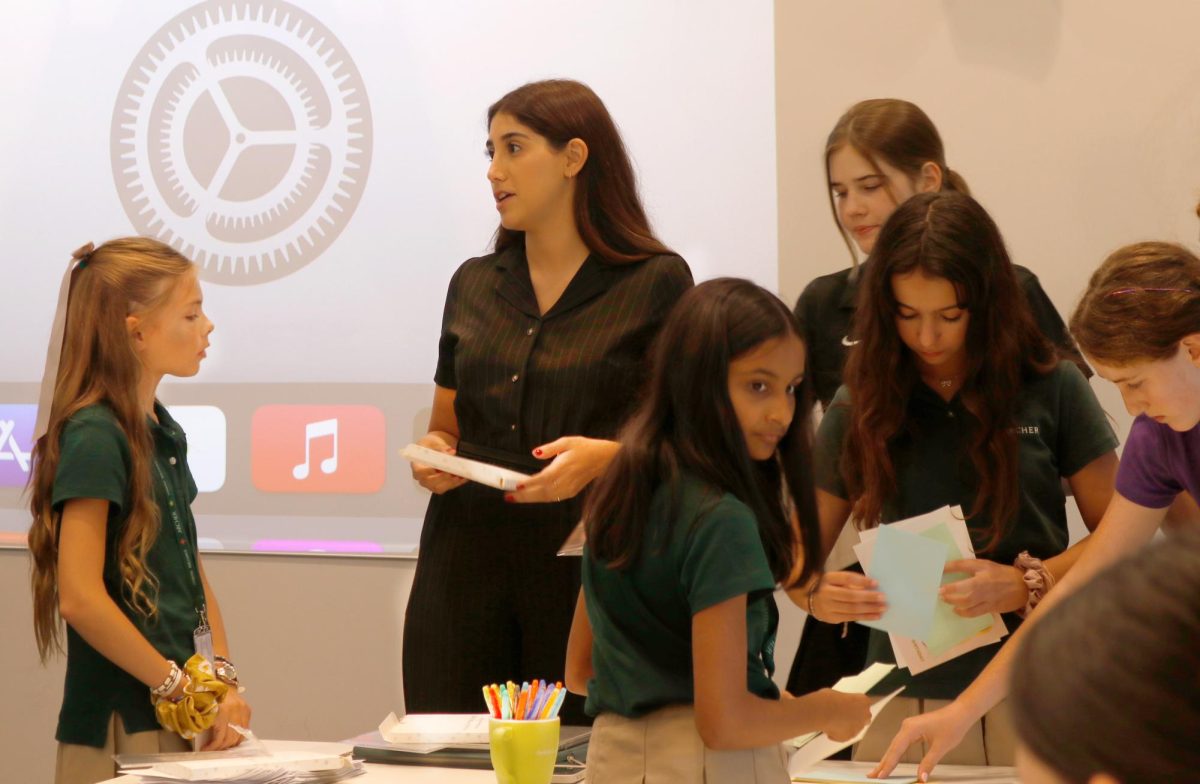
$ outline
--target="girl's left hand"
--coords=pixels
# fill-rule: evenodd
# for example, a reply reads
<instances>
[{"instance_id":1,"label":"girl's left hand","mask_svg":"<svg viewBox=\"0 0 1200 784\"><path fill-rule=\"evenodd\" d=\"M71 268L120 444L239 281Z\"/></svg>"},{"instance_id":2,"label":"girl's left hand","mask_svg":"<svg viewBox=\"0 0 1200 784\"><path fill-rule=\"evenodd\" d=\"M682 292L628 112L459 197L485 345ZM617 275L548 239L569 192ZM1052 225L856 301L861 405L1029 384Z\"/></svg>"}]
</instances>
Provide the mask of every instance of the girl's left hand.
<instances>
[{"instance_id":1,"label":"girl's left hand","mask_svg":"<svg viewBox=\"0 0 1200 784\"><path fill-rule=\"evenodd\" d=\"M210 741L202 750L207 751L213 751L226 749L239 745L244 739L243 735L229 725L233 724L243 728L249 728L250 724L251 712L250 706L235 689L231 688L219 705L219 709L213 726Z\"/></svg>"},{"instance_id":2,"label":"girl's left hand","mask_svg":"<svg viewBox=\"0 0 1200 784\"><path fill-rule=\"evenodd\" d=\"M975 617L995 612L1013 612L1024 607L1028 599L1028 591L1022 570L985 559L962 559L945 563L944 573L968 573L969 577L944 586L939 591L940 598L953 606L956 614L963 617Z\"/></svg>"},{"instance_id":3,"label":"girl's left hand","mask_svg":"<svg viewBox=\"0 0 1200 784\"><path fill-rule=\"evenodd\" d=\"M533 456L542 459L553 458L548 466L518 486L517 490L505 496L506 501L521 503L542 503L562 501L573 497L583 490L588 484L603 473L620 448L617 442L576 436L567 436L533 449Z\"/></svg>"}]
</instances>

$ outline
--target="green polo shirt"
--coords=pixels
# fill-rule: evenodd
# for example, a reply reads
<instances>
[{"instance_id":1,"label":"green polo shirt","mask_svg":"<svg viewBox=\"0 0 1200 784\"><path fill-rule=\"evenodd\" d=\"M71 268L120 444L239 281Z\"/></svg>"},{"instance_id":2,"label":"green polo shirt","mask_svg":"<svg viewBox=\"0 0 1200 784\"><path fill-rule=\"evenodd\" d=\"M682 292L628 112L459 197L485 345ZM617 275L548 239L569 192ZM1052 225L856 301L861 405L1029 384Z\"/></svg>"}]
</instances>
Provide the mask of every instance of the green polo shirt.
<instances>
[{"instance_id":1,"label":"green polo shirt","mask_svg":"<svg viewBox=\"0 0 1200 784\"><path fill-rule=\"evenodd\" d=\"M66 424L60 440L61 456L53 485L52 502L57 513L72 499L102 499L109 502L103 574L106 591L158 652L181 665L194 653L192 633L197 624L194 589L183 555L185 547L196 560L196 528L189 506L198 491L186 464L187 448L184 432L160 404L154 404L159 423L151 422L154 456L170 488L169 495L153 465L150 478L160 513L160 532L146 558L147 569L158 579L157 616L148 620L133 611L123 599L116 555L118 542L124 530L130 506L129 490L130 454L129 442L108 406L95 404L76 413ZM104 657L68 625L67 632L67 665L63 700L56 736L59 742L104 747L107 727L114 710L122 717L127 733L159 729L147 687ZM185 530L182 545L171 520L172 501Z\"/></svg>"},{"instance_id":2,"label":"green polo shirt","mask_svg":"<svg viewBox=\"0 0 1200 784\"><path fill-rule=\"evenodd\" d=\"M1062 360L1055 369L1026 383L1021 391L1014 425L1018 431L1019 515L993 551L982 555L999 563L1011 564L1022 550L1044 559L1061 553L1068 545L1066 502L1061 479L1072 475L1116 447L1117 440L1090 386L1074 364ZM969 511L974 505L979 480L969 457L969 440L977 422L956 395L949 403L923 384L918 384L908 406L910 426L888 446L896 473L898 496L884 505L883 523L917 516L947 505L958 505ZM871 693L883 695L905 684L905 696L952 700L977 676L999 648L998 644L977 649L916 676L898 668ZM845 500L848 496L839 460L849 421L850 398L844 385L836 394L819 427L816 439L816 482L819 487ZM867 662L895 662L886 633L872 629ZM990 520L986 510L966 522L977 554L983 549ZM1010 633L1021 624L1017 614L1003 615Z\"/></svg>"},{"instance_id":3,"label":"green polo shirt","mask_svg":"<svg viewBox=\"0 0 1200 784\"><path fill-rule=\"evenodd\" d=\"M779 691L771 679L778 614L773 595L775 585L753 512L741 501L694 478L685 477L679 482L678 503L673 505L669 486L664 485L655 493L649 513L646 546L638 562L626 570L611 569L585 548L581 574L594 640L592 654L594 677L588 682L587 713L594 716L607 711L635 719L663 706L694 703L691 624L694 614L739 595L747 595L747 690L764 698L779 699ZM668 524L674 506L674 526Z\"/></svg>"}]
</instances>

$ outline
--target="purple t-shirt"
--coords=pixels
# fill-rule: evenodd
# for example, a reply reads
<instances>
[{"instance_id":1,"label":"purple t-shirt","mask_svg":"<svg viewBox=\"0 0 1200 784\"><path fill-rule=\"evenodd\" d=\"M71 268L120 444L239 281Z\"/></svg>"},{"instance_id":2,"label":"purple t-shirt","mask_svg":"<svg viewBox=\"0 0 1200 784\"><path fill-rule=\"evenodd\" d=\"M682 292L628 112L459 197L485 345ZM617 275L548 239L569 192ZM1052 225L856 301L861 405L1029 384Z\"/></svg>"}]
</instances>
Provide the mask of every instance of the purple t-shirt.
<instances>
[{"instance_id":1,"label":"purple t-shirt","mask_svg":"<svg viewBox=\"0 0 1200 784\"><path fill-rule=\"evenodd\" d=\"M1180 432L1140 414L1133 423L1122 454L1116 480L1116 489L1122 496L1139 505L1154 509L1161 509L1169 506L1180 492L1186 491L1200 504L1200 424L1185 432Z\"/></svg>"}]
</instances>

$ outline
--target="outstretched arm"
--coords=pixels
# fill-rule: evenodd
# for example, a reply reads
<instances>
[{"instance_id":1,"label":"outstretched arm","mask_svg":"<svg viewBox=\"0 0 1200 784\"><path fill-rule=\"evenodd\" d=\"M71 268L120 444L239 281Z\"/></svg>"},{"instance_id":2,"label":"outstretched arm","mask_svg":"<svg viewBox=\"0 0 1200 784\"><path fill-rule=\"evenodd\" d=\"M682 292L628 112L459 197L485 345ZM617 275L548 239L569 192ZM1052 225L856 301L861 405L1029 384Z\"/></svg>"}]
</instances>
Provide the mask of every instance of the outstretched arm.
<instances>
[{"instance_id":1,"label":"outstretched arm","mask_svg":"<svg viewBox=\"0 0 1200 784\"><path fill-rule=\"evenodd\" d=\"M1112 564L1148 543L1166 515L1166 509L1147 509L1114 492L1113 499L1091 538L1092 542L1074 566L1047 595L1017 632L1004 644L989 664L958 698L944 708L905 720L881 761L870 775L878 777L889 775L909 746L923 738L929 749L917 768L919 775L925 781L941 757L959 743L969 728L1007 695L1009 676L1017 648L1030 628L1044 617L1046 611Z\"/></svg>"}]
</instances>

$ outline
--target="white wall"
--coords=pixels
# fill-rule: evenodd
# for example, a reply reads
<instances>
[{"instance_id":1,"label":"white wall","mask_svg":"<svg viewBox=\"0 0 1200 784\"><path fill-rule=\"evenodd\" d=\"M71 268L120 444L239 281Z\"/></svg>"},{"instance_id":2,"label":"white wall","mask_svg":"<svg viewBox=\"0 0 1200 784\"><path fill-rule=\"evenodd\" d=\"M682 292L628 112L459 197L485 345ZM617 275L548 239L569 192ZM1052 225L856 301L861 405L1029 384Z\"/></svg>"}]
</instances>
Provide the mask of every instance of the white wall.
<instances>
[{"instance_id":1,"label":"white wall","mask_svg":"<svg viewBox=\"0 0 1200 784\"><path fill-rule=\"evenodd\" d=\"M1132 4L1117 0L1011 0L1001 3L949 0L896 3L862 0L818 4L779 0L776 4L776 65L781 294L791 303L810 278L848 266L848 254L830 216L822 155L826 136L844 109L864 98L901 97L921 105L938 127L946 145L948 165L963 174L974 194L997 221L1015 261L1033 270L1066 319L1095 267L1117 246L1144 239L1182 240L1194 248L1200 228L1194 211L1200 192L1200 67L1193 34L1200 28L1200 5L1190 0L1152 0ZM1097 379L1093 385L1123 439L1130 421L1113 386Z\"/></svg>"}]
</instances>

